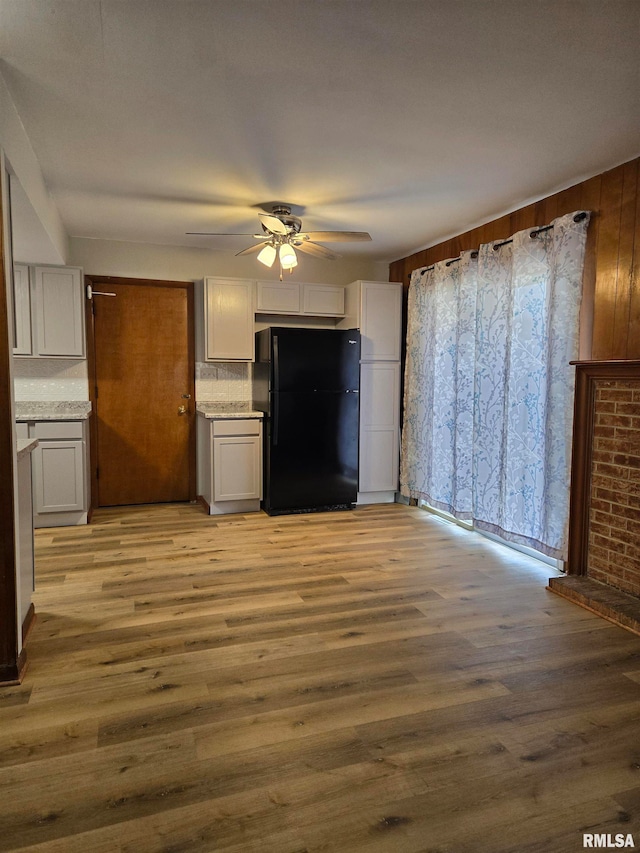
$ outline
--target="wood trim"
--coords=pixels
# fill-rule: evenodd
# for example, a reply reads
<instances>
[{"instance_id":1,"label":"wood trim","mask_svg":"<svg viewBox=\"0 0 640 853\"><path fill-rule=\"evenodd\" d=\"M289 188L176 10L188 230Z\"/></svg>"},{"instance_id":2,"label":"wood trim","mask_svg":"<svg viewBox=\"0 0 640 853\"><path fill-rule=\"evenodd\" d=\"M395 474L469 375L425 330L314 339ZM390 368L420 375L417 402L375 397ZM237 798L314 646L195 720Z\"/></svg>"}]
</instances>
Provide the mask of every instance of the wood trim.
<instances>
[{"instance_id":1,"label":"wood trim","mask_svg":"<svg viewBox=\"0 0 640 853\"><path fill-rule=\"evenodd\" d=\"M570 490L569 539L567 565L567 574L586 575L588 539L588 530L591 459L594 410L594 385L586 371L576 369L574 408L572 468Z\"/></svg>"},{"instance_id":2,"label":"wood trim","mask_svg":"<svg viewBox=\"0 0 640 853\"><path fill-rule=\"evenodd\" d=\"M19 637L16 566L17 549L15 523L14 443L13 398L11 364L12 352L10 344L8 301L8 289L11 278L11 249L5 246L5 202L8 198L7 187L7 174L4 157L0 151L0 684L19 680L27 659L24 651L18 655Z\"/></svg>"},{"instance_id":3,"label":"wood trim","mask_svg":"<svg viewBox=\"0 0 640 853\"><path fill-rule=\"evenodd\" d=\"M210 513L210 506L206 499L201 495L197 495L195 502L200 504L205 510L208 516Z\"/></svg>"},{"instance_id":4,"label":"wood trim","mask_svg":"<svg viewBox=\"0 0 640 853\"><path fill-rule=\"evenodd\" d=\"M110 284L140 286L169 287L185 289L187 294L188 330L188 365L190 378L189 391L194 410L189 413L190 423L189 446L189 501L196 501L196 439L195 386L195 289L194 281L159 280L85 274L85 285L89 285L94 289L100 289ZM91 492L91 503L88 516L90 520L94 510L99 506L99 481L97 477L97 448L96 385L95 339L93 305L91 300L86 299L87 361L89 388L89 398L92 408L89 426L90 438Z\"/></svg>"},{"instance_id":5,"label":"wood trim","mask_svg":"<svg viewBox=\"0 0 640 853\"><path fill-rule=\"evenodd\" d=\"M25 673L27 665L27 657L26 650L24 646L17 658L16 663L12 665L0 665L0 687L10 687L21 683Z\"/></svg>"},{"instance_id":6,"label":"wood trim","mask_svg":"<svg viewBox=\"0 0 640 853\"><path fill-rule=\"evenodd\" d=\"M570 501L569 540L567 571L568 575L586 575L587 571L593 434L595 402L595 384L597 380L618 379L640 376L640 359L627 360L593 361L572 362L576 367L576 373Z\"/></svg>"}]
</instances>

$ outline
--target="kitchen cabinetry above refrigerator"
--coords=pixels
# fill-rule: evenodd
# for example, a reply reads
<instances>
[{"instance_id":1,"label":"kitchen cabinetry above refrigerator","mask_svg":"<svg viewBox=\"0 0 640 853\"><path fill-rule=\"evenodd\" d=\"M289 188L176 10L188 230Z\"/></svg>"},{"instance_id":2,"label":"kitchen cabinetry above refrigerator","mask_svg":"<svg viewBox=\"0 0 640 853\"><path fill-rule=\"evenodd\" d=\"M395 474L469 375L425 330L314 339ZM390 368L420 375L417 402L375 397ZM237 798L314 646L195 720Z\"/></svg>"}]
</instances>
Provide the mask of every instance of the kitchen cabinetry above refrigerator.
<instances>
[{"instance_id":1,"label":"kitchen cabinetry above refrigerator","mask_svg":"<svg viewBox=\"0 0 640 853\"><path fill-rule=\"evenodd\" d=\"M304 325L305 318L327 318L328 322L338 320L344 316L345 290L344 286L316 283L261 281L233 278L207 277L196 284L196 361L201 362L253 362L255 358L255 339L254 335L256 314L299 317L302 321L297 325Z\"/></svg>"},{"instance_id":2,"label":"kitchen cabinetry above refrigerator","mask_svg":"<svg viewBox=\"0 0 640 853\"><path fill-rule=\"evenodd\" d=\"M13 281L13 353L18 356L85 359L84 300L82 269L73 267L33 266L15 263Z\"/></svg>"},{"instance_id":3,"label":"kitchen cabinetry above refrigerator","mask_svg":"<svg viewBox=\"0 0 640 853\"><path fill-rule=\"evenodd\" d=\"M313 283L257 281L256 313L286 315L297 315L317 317L331 317L340 318L344 316L345 290L343 286Z\"/></svg>"}]
</instances>

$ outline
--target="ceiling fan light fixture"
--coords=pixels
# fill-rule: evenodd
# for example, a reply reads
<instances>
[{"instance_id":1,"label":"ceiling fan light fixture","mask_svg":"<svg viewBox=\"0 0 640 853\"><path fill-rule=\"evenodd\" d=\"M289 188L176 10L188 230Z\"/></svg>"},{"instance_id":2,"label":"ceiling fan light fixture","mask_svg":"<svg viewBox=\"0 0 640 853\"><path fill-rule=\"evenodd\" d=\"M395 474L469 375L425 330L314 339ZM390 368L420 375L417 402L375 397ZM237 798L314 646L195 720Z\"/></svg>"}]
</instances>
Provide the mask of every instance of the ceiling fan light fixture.
<instances>
[{"instance_id":1,"label":"ceiling fan light fixture","mask_svg":"<svg viewBox=\"0 0 640 853\"><path fill-rule=\"evenodd\" d=\"M292 246L287 243L283 243L279 249L279 255L280 263L283 269L291 269L298 264L297 256Z\"/></svg>"},{"instance_id":2,"label":"ceiling fan light fixture","mask_svg":"<svg viewBox=\"0 0 640 853\"><path fill-rule=\"evenodd\" d=\"M268 267L272 267L273 264L276 258L276 250L274 246L270 244L264 246L257 256L257 260L263 264Z\"/></svg>"}]
</instances>

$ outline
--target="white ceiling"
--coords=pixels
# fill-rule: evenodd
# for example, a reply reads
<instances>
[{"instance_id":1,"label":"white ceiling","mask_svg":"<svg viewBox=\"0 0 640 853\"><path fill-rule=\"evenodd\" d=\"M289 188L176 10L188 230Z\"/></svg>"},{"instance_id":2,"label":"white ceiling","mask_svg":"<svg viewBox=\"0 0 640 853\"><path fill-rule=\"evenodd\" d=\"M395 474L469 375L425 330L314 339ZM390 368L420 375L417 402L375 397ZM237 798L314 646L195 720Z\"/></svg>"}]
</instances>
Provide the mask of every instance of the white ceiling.
<instances>
[{"instance_id":1,"label":"white ceiling","mask_svg":"<svg viewBox=\"0 0 640 853\"><path fill-rule=\"evenodd\" d=\"M186 230L253 232L257 227L256 205L277 199L297 205L305 229L369 230L373 243L334 246L343 254L355 252L379 260L393 260L640 154L639 70L640 2L633 0L196 0L0 0L0 66L69 235L239 251L250 239L185 237Z\"/></svg>"}]
</instances>

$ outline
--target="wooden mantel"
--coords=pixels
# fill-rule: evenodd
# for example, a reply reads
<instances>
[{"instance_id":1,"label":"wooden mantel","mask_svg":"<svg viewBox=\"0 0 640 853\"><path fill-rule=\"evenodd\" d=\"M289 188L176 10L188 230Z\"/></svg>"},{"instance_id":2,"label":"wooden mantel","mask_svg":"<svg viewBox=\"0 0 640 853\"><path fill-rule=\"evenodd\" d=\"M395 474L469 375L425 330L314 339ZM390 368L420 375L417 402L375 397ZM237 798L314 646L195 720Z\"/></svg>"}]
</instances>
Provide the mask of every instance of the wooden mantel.
<instances>
[{"instance_id":1,"label":"wooden mantel","mask_svg":"<svg viewBox=\"0 0 640 853\"><path fill-rule=\"evenodd\" d=\"M572 599L633 630L640 632L640 360L576 361L576 383L571 490L571 500L567 578L551 579L549 588Z\"/></svg>"}]
</instances>

